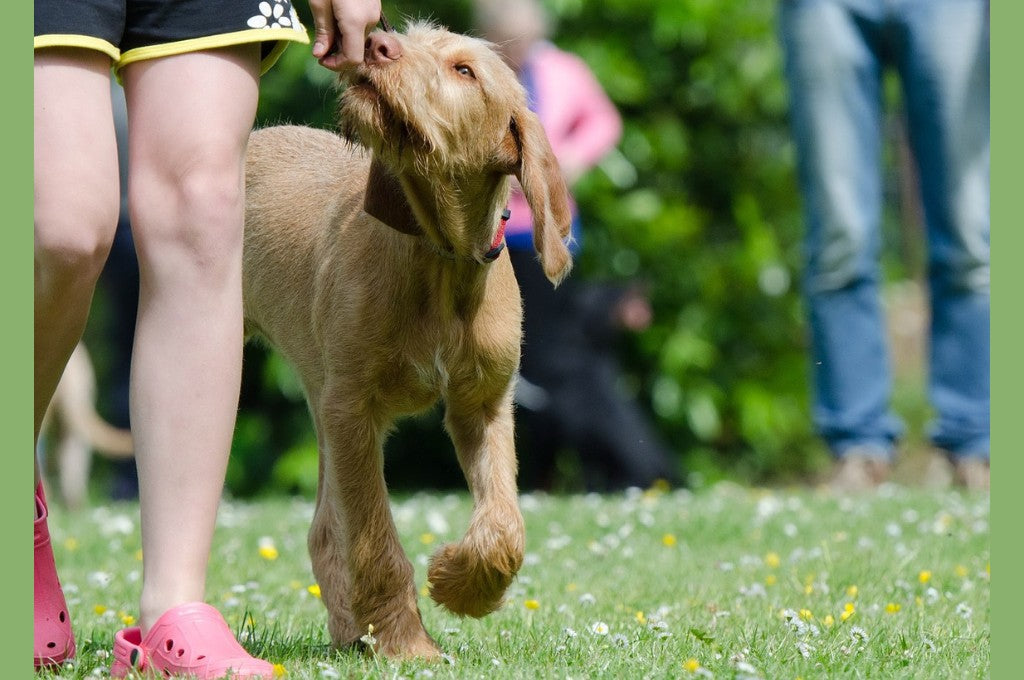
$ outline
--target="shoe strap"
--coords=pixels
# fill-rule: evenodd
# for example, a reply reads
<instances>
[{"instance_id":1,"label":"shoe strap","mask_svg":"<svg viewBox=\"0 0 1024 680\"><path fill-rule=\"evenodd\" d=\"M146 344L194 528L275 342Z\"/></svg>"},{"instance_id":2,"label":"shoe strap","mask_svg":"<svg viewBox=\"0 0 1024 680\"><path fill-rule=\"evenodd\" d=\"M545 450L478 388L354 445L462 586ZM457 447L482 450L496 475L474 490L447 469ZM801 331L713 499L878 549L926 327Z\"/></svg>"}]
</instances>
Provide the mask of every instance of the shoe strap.
<instances>
[{"instance_id":1,"label":"shoe strap","mask_svg":"<svg viewBox=\"0 0 1024 680\"><path fill-rule=\"evenodd\" d=\"M147 665L147 657L145 649L141 646L130 642L122 635L118 635L113 652L115 659L126 667L141 671L146 669Z\"/></svg>"}]
</instances>

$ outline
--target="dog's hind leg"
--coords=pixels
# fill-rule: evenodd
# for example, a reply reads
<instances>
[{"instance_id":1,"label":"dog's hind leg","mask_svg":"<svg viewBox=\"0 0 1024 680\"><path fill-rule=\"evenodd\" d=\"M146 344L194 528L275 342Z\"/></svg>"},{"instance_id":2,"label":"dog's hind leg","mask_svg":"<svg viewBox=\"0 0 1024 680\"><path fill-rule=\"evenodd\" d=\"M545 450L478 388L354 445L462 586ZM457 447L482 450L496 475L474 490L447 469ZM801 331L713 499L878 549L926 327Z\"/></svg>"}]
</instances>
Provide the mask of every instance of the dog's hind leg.
<instances>
[{"instance_id":1,"label":"dog's hind leg","mask_svg":"<svg viewBox=\"0 0 1024 680\"><path fill-rule=\"evenodd\" d=\"M484 616L500 607L505 592L522 563L525 537L524 523L518 505L511 394L510 387L497 403L467 406L473 401L448 398L445 424L455 444L459 460L474 499L474 508L468 531L460 542L442 546L432 557L428 572L432 598L455 613L477 617Z\"/></svg>"},{"instance_id":2,"label":"dog's hind leg","mask_svg":"<svg viewBox=\"0 0 1024 680\"><path fill-rule=\"evenodd\" d=\"M329 391L324 393L330 408L321 411L320 421L325 427L326 458L322 473L329 477L323 489L331 494L321 502L331 503L342 537L347 576L340 579L347 587L345 591L353 622L362 635L373 625L374 652L397 658L437 658L439 649L423 627L418 608L412 566L402 549L392 517L383 474L383 442L385 427L374 422L364 414L348 411L337 400L331 401ZM347 641L335 639L336 644Z\"/></svg>"}]
</instances>

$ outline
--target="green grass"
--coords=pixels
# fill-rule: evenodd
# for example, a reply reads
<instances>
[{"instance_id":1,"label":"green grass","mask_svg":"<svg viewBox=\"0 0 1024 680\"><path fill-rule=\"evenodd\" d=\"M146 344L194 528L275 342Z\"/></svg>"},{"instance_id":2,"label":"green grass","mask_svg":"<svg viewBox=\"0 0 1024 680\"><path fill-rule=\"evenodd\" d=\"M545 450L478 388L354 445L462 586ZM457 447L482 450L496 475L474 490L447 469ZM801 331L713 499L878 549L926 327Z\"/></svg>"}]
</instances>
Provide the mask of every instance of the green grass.
<instances>
[{"instance_id":1,"label":"green grass","mask_svg":"<svg viewBox=\"0 0 1024 680\"><path fill-rule=\"evenodd\" d=\"M395 663L354 652L331 651L321 603L307 588L313 583L304 540L313 506L306 500L273 499L251 503L223 503L208 583L208 601L219 607L250 651L283 666L287 678L688 678L984 678L990 672L989 496L889 486L870 496L845 501L815 490L752 490L721 484L694 494L684 491L557 497L530 494L521 499L529 537L526 561L503 609L481 620L459 619L422 597L423 622L449 658L443 663ZM54 509L50 526L80 648L77 663L52 677L81 678L106 674L113 635L136 610L141 571L137 506L121 503L70 514ZM428 555L441 543L459 538L471 508L467 496L422 494L397 500L393 506L397 525L422 587ZM276 560L260 554L261 541L273 543Z\"/></svg>"}]
</instances>

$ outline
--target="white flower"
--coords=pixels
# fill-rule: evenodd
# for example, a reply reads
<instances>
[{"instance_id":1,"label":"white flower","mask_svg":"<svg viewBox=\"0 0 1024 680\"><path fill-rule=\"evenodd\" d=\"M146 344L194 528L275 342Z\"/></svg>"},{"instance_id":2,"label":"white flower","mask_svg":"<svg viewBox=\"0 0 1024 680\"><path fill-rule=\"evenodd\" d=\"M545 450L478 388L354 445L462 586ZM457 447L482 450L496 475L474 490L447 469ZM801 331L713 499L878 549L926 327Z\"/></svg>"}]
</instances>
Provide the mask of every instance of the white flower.
<instances>
[{"instance_id":1,"label":"white flower","mask_svg":"<svg viewBox=\"0 0 1024 680\"><path fill-rule=\"evenodd\" d=\"M854 641L858 641L866 643L870 640L870 636L868 634L864 629L858 626L852 626L849 632L851 637Z\"/></svg>"},{"instance_id":2,"label":"white flower","mask_svg":"<svg viewBox=\"0 0 1024 680\"><path fill-rule=\"evenodd\" d=\"M577 632L573 629L567 626L564 630L565 635L569 638L573 638L577 637Z\"/></svg>"},{"instance_id":3,"label":"white flower","mask_svg":"<svg viewBox=\"0 0 1024 680\"><path fill-rule=\"evenodd\" d=\"M579 602L584 605L591 605L596 603L596 599L590 592L580 595Z\"/></svg>"},{"instance_id":4,"label":"white flower","mask_svg":"<svg viewBox=\"0 0 1024 680\"><path fill-rule=\"evenodd\" d=\"M290 28L299 25L293 8L284 0L275 0L271 2L264 0L258 4L259 13L248 19L247 24L250 28Z\"/></svg>"},{"instance_id":5,"label":"white flower","mask_svg":"<svg viewBox=\"0 0 1024 680\"><path fill-rule=\"evenodd\" d=\"M805 659L810 657L811 653L816 649L814 647L803 641L799 641L796 646L799 652Z\"/></svg>"},{"instance_id":6,"label":"white flower","mask_svg":"<svg viewBox=\"0 0 1024 680\"><path fill-rule=\"evenodd\" d=\"M595 634L603 636L608 634L609 628L607 624L602 621L597 621L591 625L591 631Z\"/></svg>"},{"instance_id":7,"label":"white flower","mask_svg":"<svg viewBox=\"0 0 1024 680\"><path fill-rule=\"evenodd\" d=\"M970 606L963 602L962 602L957 605L956 609L956 613L965 619L970 618L973 613L973 610Z\"/></svg>"}]
</instances>

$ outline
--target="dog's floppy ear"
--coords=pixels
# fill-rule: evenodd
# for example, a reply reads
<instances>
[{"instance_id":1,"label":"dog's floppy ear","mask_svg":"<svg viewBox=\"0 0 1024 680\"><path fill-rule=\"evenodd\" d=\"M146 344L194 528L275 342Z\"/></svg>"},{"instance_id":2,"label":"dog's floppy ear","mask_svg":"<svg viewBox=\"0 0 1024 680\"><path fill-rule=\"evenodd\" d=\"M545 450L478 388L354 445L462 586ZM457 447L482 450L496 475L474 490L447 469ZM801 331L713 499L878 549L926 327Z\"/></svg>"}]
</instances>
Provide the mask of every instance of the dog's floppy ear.
<instances>
[{"instance_id":1,"label":"dog's floppy ear","mask_svg":"<svg viewBox=\"0 0 1024 680\"><path fill-rule=\"evenodd\" d=\"M413 235L420 235L424 232L416 220L398 178L383 165L375 156L371 162L365 194L364 205L365 212L398 231Z\"/></svg>"},{"instance_id":2,"label":"dog's floppy ear","mask_svg":"<svg viewBox=\"0 0 1024 680\"><path fill-rule=\"evenodd\" d=\"M556 286L568 275L572 265L572 259L564 240L570 235L571 215L569 195L557 160L536 114L524 108L514 115L500 153L509 161L511 174L516 174L531 210L534 245L547 278Z\"/></svg>"}]
</instances>

